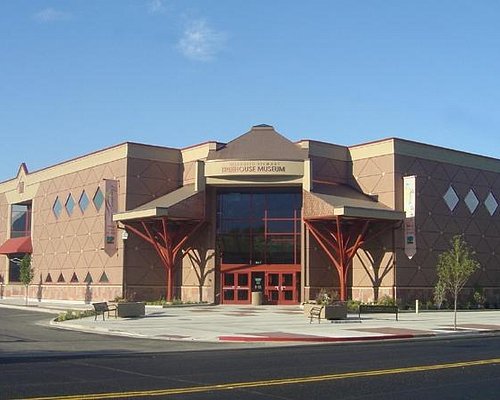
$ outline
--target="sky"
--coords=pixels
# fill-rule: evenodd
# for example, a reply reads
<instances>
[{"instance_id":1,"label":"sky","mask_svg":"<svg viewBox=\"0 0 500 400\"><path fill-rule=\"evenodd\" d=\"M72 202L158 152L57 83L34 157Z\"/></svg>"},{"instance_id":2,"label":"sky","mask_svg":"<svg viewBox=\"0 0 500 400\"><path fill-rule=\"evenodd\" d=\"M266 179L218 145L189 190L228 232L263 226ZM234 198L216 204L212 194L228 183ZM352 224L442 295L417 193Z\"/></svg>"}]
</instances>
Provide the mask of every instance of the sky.
<instances>
[{"instance_id":1,"label":"sky","mask_svg":"<svg viewBox=\"0 0 500 400\"><path fill-rule=\"evenodd\" d=\"M349 146L392 136L499 158L500 98L500 2L496 0L357 0L296 1L292 0L0 0L0 180L15 178L20 164L25 162L30 172L110 146L128 141L179 148L213 140L226 143L259 124L269 124L291 140L309 139Z\"/></svg>"}]
</instances>

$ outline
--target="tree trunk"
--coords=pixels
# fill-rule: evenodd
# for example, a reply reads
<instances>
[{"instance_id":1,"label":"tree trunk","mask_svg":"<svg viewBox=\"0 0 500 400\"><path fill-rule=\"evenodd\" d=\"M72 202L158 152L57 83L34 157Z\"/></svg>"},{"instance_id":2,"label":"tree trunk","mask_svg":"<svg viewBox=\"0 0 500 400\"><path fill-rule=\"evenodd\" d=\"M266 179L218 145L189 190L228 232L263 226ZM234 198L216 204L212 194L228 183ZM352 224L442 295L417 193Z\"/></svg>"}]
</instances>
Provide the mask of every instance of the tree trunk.
<instances>
[{"instance_id":1,"label":"tree trunk","mask_svg":"<svg viewBox=\"0 0 500 400\"><path fill-rule=\"evenodd\" d=\"M25 285L25 306L29 305L28 304L28 296L29 286L27 285Z\"/></svg>"}]
</instances>

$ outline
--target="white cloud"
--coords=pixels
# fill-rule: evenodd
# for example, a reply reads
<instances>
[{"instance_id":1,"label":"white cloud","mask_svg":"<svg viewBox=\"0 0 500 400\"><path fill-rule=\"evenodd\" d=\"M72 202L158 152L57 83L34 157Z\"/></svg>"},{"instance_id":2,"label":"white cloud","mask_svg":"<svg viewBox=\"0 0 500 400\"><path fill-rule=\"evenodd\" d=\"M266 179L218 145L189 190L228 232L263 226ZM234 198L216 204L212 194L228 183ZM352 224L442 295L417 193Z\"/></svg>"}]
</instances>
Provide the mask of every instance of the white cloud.
<instances>
[{"instance_id":1,"label":"white cloud","mask_svg":"<svg viewBox=\"0 0 500 400\"><path fill-rule=\"evenodd\" d=\"M178 48L184 56L193 60L200 61L211 61L223 48L227 39L227 35L223 32L216 31L209 26L208 25L205 20L196 20L190 22L184 31L182 36L177 45Z\"/></svg>"},{"instance_id":2,"label":"white cloud","mask_svg":"<svg viewBox=\"0 0 500 400\"><path fill-rule=\"evenodd\" d=\"M33 18L37 21L41 23L49 23L51 22L67 20L71 18L71 14L66 12L56 10L52 8L47 8L37 12L39 13L34 14Z\"/></svg>"},{"instance_id":3,"label":"white cloud","mask_svg":"<svg viewBox=\"0 0 500 400\"><path fill-rule=\"evenodd\" d=\"M148 3L148 9L149 13L154 14L163 14L167 12L169 8L165 5L165 1L163 0L150 0Z\"/></svg>"}]
</instances>

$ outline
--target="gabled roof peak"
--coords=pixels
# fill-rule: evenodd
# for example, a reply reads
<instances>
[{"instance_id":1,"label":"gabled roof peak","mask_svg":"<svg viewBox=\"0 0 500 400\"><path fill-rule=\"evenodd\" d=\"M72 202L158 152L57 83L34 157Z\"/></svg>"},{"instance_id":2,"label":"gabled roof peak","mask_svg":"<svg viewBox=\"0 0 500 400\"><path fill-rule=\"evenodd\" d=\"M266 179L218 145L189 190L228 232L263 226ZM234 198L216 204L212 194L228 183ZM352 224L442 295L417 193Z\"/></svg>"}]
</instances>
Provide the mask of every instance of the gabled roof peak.
<instances>
[{"instance_id":1,"label":"gabled roof peak","mask_svg":"<svg viewBox=\"0 0 500 400\"><path fill-rule=\"evenodd\" d=\"M252 128L252 129L257 128L261 128L270 129L274 130L274 127L270 125L266 124L260 124L258 125L254 125Z\"/></svg>"},{"instance_id":2,"label":"gabled roof peak","mask_svg":"<svg viewBox=\"0 0 500 400\"><path fill-rule=\"evenodd\" d=\"M261 124L252 127L250 131L229 142L222 148L216 151L210 151L208 159L211 160L219 159L232 160L303 160L307 158L305 152L298 146L280 134L271 125Z\"/></svg>"}]
</instances>

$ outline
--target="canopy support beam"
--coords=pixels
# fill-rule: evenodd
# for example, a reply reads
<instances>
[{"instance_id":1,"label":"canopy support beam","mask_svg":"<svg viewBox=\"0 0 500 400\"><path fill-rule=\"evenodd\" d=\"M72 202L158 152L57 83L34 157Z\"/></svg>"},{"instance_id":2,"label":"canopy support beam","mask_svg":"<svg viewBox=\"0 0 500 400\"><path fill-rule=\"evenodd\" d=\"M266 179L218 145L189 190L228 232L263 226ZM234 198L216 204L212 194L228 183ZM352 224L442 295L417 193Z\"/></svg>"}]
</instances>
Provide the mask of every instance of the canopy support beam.
<instances>
[{"instance_id":1,"label":"canopy support beam","mask_svg":"<svg viewBox=\"0 0 500 400\"><path fill-rule=\"evenodd\" d=\"M159 257L166 273L166 301L172 301L173 291L173 274L177 260L181 250L203 225L205 220L195 221L191 220L187 221L172 220L165 216L159 218L140 220L142 221L123 221L121 222L126 230L131 232L152 245Z\"/></svg>"}]
</instances>

